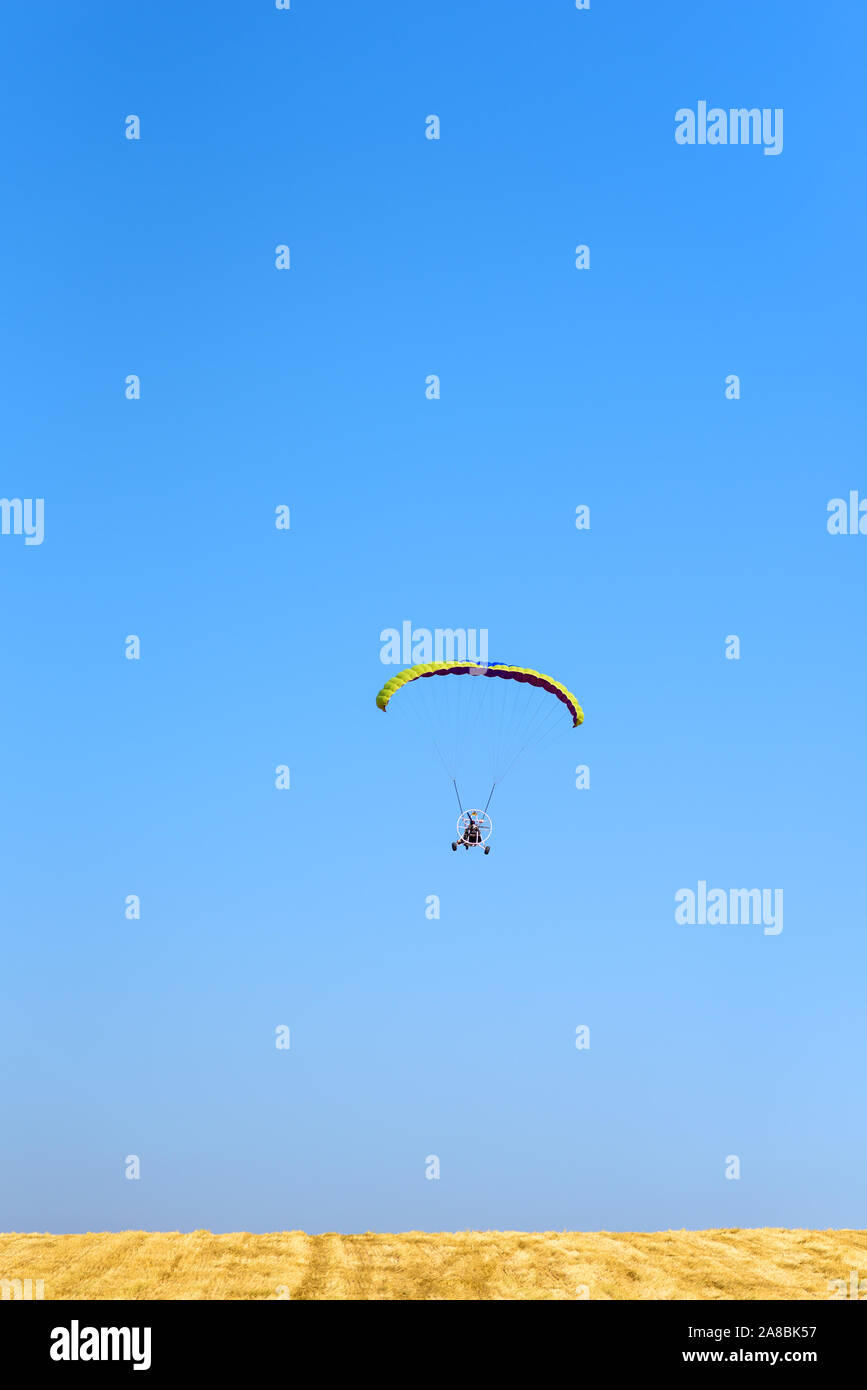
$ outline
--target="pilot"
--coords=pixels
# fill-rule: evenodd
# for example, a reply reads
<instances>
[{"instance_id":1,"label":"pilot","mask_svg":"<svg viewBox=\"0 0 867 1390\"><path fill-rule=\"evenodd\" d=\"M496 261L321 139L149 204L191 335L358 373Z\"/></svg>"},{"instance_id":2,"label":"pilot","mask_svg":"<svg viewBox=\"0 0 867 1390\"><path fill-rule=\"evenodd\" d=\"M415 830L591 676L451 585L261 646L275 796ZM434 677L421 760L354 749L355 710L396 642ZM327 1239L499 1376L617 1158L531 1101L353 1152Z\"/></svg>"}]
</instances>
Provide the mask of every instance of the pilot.
<instances>
[{"instance_id":1,"label":"pilot","mask_svg":"<svg viewBox=\"0 0 867 1390\"><path fill-rule=\"evenodd\" d=\"M469 848L472 845L478 845L481 841L481 831L471 812L469 814L469 823L464 832L463 836L465 847Z\"/></svg>"}]
</instances>

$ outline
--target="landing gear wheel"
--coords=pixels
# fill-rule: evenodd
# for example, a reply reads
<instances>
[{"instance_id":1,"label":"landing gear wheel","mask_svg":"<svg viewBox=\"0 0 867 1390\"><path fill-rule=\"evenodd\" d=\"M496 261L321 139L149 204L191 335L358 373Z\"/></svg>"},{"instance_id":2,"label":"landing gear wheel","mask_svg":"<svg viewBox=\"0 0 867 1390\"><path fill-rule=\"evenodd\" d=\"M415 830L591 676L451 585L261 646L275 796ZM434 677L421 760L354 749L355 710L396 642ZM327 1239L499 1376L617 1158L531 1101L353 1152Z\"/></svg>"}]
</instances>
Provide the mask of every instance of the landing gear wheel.
<instances>
[{"instance_id":1,"label":"landing gear wheel","mask_svg":"<svg viewBox=\"0 0 867 1390\"><path fill-rule=\"evenodd\" d=\"M489 845L485 845L484 850L484 854L486 855L490 853L490 847Z\"/></svg>"},{"instance_id":2,"label":"landing gear wheel","mask_svg":"<svg viewBox=\"0 0 867 1390\"><path fill-rule=\"evenodd\" d=\"M451 847L453 851L456 851L458 846L456 842L452 842Z\"/></svg>"}]
</instances>

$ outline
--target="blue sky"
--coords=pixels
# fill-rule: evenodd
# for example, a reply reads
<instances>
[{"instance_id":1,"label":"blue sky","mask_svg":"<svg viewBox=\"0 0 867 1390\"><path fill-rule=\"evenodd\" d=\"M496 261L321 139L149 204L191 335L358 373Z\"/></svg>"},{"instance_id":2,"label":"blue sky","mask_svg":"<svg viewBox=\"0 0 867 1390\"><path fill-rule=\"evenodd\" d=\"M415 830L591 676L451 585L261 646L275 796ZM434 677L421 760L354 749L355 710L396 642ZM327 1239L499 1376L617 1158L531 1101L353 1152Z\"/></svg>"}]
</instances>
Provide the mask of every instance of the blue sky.
<instances>
[{"instance_id":1,"label":"blue sky","mask_svg":"<svg viewBox=\"0 0 867 1390\"><path fill-rule=\"evenodd\" d=\"M863 1092L865 807L864 536L829 537L826 504L867 485L863 456L864 140L860 93L865 17L844 3L695 4L444 3L295 0L288 14L262 3L21 8L7 17L2 497L46 499L44 543L3 534L2 1018L2 1229L646 1229L723 1226L864 1226L867 1212ZM522 763L498 794L492 855L452 854L454 795L428 746L373 703L384 679L379 633L408 620L418 627L487 628L492 658L548 670L578 694L587 722ZM784 151L678 146L674 112L699 103L784 109ZM677 925L674 893L699 883L784 889L785 929ZM573 268L576 244L591 246L590 271ZM126 895L141 895L141 920L125 920ZM274 529L277 505L291 507L291 531ZM591 767L591 789L575 790L576 764ZM126 1155L140 1155L141 1180L124 1178ZM141 400L124 399L128 374L141 376ZM725 400L727 374L741 377L741 400ZM141 637L141 660L124 659L127 635ZM741 637L741 660L724 659L727 635ZM591 507L590 531L574 529L577 505ZM291 246L291 270L273 267L280 243ZM291 767L290 791L273 786L279 764ZM291 1028L290 1051L273 1046L279 1024Z\"/></svg>"}]
</instances>

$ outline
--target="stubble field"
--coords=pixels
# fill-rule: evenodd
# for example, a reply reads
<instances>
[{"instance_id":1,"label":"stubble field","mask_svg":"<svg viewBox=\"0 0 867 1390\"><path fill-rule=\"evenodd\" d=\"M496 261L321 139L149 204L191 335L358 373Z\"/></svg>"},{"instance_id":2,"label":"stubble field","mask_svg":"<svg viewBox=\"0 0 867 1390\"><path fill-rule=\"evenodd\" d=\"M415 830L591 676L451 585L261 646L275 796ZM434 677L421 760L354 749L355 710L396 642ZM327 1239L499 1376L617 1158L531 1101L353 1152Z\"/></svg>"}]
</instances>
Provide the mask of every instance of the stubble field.
<instances>
[{"instance_id":1,"label":"stubble field","mask_svg":"<svg viewBox=\"0 0 867 1390\"><path fill-rule=\"evenodd\" d=\"M0 1234L0 1281L31 1280L43 1280L44 1299L295 1300L628 1300L828 1299L834 1291L830 1281L867 1277L867 1231L809 1230L770 1229L654 1232L650 1233L492 1232L353 1234L158 1232L62 1234ZM3 1298L21 1296L16 1284L2 1285Z\"/></svg>"}]
</instances>

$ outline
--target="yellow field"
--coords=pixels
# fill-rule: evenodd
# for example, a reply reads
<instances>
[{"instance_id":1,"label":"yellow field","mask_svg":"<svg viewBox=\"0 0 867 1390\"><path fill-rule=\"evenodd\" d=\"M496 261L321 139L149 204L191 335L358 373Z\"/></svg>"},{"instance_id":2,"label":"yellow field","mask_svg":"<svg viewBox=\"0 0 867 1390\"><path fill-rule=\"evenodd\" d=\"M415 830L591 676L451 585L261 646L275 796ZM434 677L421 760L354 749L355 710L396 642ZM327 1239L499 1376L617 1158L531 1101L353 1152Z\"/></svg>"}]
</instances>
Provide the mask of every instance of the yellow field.
<instances>
[{"instance_id":1,"label":"yellow field","mask_svg":"<svg viewBox=\"0 0 867 1390\"><path fill-rule=\"evenodd\" d=\"M867 1231L812 1231L765 1228L752 1230L673 1231L656 1233L490 1232L307 1235L300 1232L257 1234L168 1233L0 1234L0 1280L44 1280L44 1299L329 1299L446 1300L703 1299L828 1299L830 1281L867 1277Z\"/></svg>"}]
</instances>

